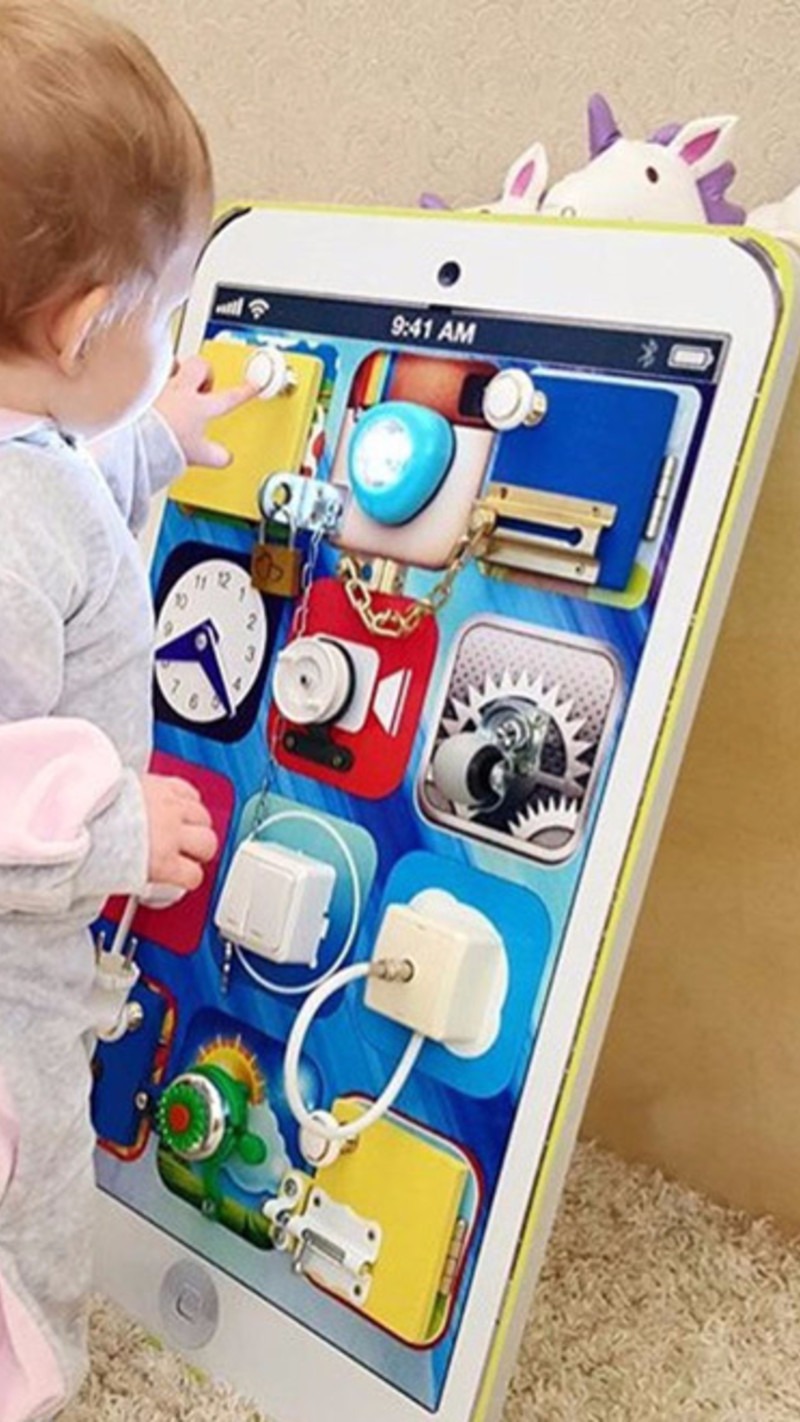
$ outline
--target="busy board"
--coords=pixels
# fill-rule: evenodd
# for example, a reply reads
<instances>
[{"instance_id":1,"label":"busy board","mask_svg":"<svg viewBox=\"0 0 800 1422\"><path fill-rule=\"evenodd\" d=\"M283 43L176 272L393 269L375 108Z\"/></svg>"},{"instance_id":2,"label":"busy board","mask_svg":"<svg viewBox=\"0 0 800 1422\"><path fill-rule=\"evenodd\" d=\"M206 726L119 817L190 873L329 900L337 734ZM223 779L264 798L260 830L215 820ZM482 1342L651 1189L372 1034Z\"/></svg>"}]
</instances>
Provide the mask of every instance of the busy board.
<instances>
[{"instance_id":1,"label":"busy board","mask_svg":"<svg viewBox=\"0 0 800 1422\"><path fill-rule=\"evenodd\" d=\"M212 429L233 456L227 471L188 469L170 490L148 534L155 616L153 770L190 780L208 805L221 846L200 890L177 903L110 902L96 931L99 952L131 975L128 1005L97 1046L93 1093L102 1234L100 1283L168 1342L251 1397L277 1422L345 1415L354 1422L496 1418L666 804L797 353L794 265L788 253L744 232L666 231L444 215L243 208L224 220L202 259L182 330L180 354L202 352L219 387L250 381L259 394Z\"/></svg>"}]
</instances>

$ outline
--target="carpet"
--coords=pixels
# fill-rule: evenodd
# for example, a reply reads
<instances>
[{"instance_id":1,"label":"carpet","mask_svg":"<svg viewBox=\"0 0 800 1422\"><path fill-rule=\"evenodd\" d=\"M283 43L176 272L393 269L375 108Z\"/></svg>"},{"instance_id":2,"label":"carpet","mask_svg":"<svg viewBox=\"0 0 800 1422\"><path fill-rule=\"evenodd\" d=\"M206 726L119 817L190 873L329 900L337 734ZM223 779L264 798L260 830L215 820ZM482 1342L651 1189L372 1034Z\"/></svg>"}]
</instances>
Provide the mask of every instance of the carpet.
<instances>
[{"instance_id":1,"label":"carpet","mask_svg":"<svg viewBox=\"0 0 800 1422\"><path fill-rule=\"evenodd\" d=\"M785 1241L770 1225L721 1208L650 1170L628 1166L595 1147L583 1145L576 1154L527 1330L504 1422L740 1422L795 1422L800 1418L800 1245ZM99 1301L92 1316L92 1378L60 1422L260 1422L258 1411L228 1390L217 1388L154 1343L112 1306Z\"/></svg>"}]
</instances>

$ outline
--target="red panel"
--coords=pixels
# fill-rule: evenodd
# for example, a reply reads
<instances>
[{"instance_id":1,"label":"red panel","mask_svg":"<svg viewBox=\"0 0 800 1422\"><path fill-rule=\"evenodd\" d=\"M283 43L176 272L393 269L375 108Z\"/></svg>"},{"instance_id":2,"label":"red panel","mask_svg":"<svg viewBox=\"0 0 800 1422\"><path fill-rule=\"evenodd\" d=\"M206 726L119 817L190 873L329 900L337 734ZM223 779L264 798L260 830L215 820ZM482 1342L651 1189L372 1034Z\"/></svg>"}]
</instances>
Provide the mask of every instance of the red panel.
<instances>
[{"instance_id":1,"label":"red panel","mask_svg":"<svg viewBox=\"0 0 800 1422\"><path fill-rule=\"evenodd\" d=\"M380 658L380 667L364 728L355 734L333 726L329 734L334 743L351 751L354 758L351 768L342 772L289 752L281 742L287 730L293 729L285 721L277 725L278 717L273 705L269 719L270 744L276 744L277 760L288 769L369 800L388 797L401 784L410 758L438 648L438 631L434 617L427 617L413 634L405 638L391 639L371 636L348 601L341 583L335 579L321 579L312 587L304 636L323 634L375 650ZM413 605L406 597L374 595L375 610L392 607L402 611Z\"/></svg>"},{"instance_id":2,"label":"red panel","mask_svg":"<svg viewBox=\"0 0 800 1422\"><path fill-rule=\"evenodd\" d=\"M210 903L219 863L230 829L235 806L235 793L230 781L218 773L156 751L152 757L151 769L153 773L183 779L195 786L211 816L220 847L218 857L206 867L202 886L172 907L161 910L141 908L135 917L132 929L134 934L178 955L187 956L198 950L209 913ZM114 922L120 921L126 900L114 898L107 903L103 916Z\"/></svg>"}]
</instances>

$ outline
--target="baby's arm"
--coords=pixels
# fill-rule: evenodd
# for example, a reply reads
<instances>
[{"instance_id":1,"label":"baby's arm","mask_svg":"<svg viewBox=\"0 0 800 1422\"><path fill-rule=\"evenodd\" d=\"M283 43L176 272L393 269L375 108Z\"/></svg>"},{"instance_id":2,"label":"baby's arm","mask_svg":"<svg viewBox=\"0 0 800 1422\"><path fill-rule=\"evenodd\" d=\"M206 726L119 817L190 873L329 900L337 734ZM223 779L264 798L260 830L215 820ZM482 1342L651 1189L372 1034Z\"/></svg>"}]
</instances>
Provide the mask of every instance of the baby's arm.
<instances>
[{"instance_id":1,"label":"baby's arm","mask_svg":"<svg viewBox=\"0 0 800 1422\"><path fill-rule=\"evenodd\" d=\"M0 916L15 912L53 916L68 913L77 903L98 904L111 893L139 893L150 880L192 889L198 883L199 863L216 852L208 817L192 787L154 777L140 778L134 771L123 768L110 741L96 728L52 715L61 700L64 671L64 627L87 593L86 551L70 537L68 525L53 512L49 519L36 516L47 505L52 483L40 478L35 460L30 459L4 483L0 511Z\"/></svg>"},{"instance_id":2,"label":"baby's arm","mask_svg":"<svg viewBox=\"0 0 800 1422\"><path fill-rule=\"evenodd\" d=\"M94 814L83 817L91 822L91 832L82 836L64 834L63 852L54 857L21 854L13 839L21 833L30 848L35 837L45 840L44 805L38 800L43 781L34 784L34 769L49 759L42 740L12 748L14 725L50 717L61 696L64 671L64 625L84 594L86 575L80 557L45 519L35 524L24 486L26 477L35 496L37 479L31 466L5 488L0 525L0 728L7 742L0 750L0 841L5 839L5 853L0 853L0 914L19 912L52 915L66 913L81 898L100 900L113 891L136 893L146 883L147 841L144 797L138 777L122 768L114 753L98 762L100 792ZM62 812L66 807L67 783L61 783Z\"/></svg>"},{"instance_id":3,"label":"baby's arm","mask_svg":"<svg viewBox=\"0 0 800 1422\"><path fill-rule=\"evenodd\" d=\"M230 462L230 455L223 446L206 438L206 427L210 421L232 411L255 397L256 389L248 384L217 392L213 389L211 368L201 357L193 357L179 367L153 409L132 425L115 432L91 445L91 453L100 467L129 526L137 533L145 525L151 498L178 478L188 464L223 470Z\"/></svg>"}]
</instances>

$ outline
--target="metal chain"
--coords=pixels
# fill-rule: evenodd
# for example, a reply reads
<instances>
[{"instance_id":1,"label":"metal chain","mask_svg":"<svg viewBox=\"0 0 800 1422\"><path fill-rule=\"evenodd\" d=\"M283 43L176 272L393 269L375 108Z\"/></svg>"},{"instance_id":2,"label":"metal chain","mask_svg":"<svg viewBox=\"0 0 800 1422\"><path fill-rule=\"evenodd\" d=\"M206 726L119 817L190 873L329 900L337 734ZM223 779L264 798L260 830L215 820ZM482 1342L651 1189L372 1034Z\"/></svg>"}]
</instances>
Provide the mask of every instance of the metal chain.
<instances>
[{"instance_id":1,"label":"metal chain","mask_svg":"<svg viewBox=\"0 0 800 1422\"><path fill-rule=\"evenodd\" d=\"M402 612L395 608L376 610L374 593L364 582L356 561L349 555L342 557L339 572L348 601L366 629L373 635L393 639L401 639L413 634L427 617L436 615L447 603L452 594L456 580L467 565L477 554L495 527L496 515L490 510L478 506L474 509L468 528L443 576L427 596L412 603L409 608Z\"/></svg>"},{"instance_id":2,"label":"metal chain","mask_svg":"<svg viewBox=\"0 0 800 1422\"><path fill-rule=\"evenodd\" d=\"M318 557L325 535L325 528L317 527L312 534L303 568L299 597L290 629L288 641L292 641L304 635L307 627L311 594ZM283 728L283 722L280 714L276 712L269 740L267 762L249 838L256 838L269 816L269 802L278 747Z\"/></svg>"}]
</instances>

